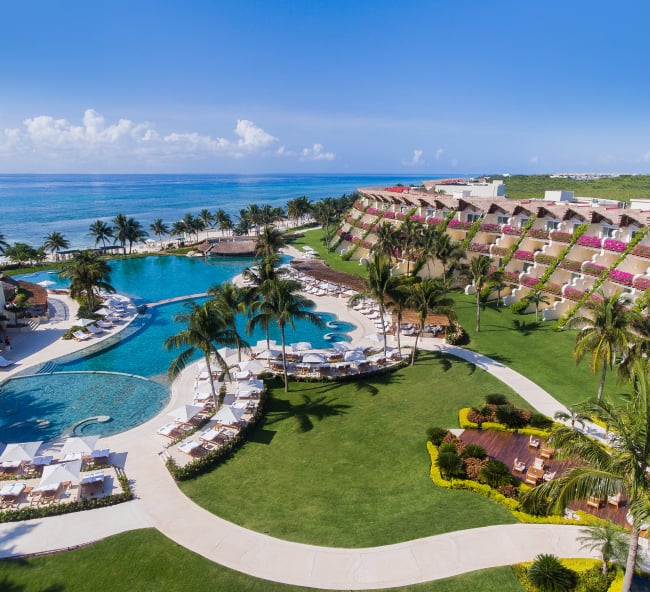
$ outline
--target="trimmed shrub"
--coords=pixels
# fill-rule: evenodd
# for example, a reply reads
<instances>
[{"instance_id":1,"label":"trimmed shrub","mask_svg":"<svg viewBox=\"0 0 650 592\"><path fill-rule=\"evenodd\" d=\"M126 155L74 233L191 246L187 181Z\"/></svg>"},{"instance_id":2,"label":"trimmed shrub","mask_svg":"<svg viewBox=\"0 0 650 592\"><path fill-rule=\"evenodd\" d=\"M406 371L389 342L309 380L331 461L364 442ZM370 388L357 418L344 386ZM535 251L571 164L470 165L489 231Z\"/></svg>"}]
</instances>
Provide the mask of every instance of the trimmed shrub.
<instances>
[{"instance_id":1,"label":"trimmed shrub","mask_svg":"<svg viewBox=\"0 0 650 592\"><path fill-rule=\"evenodd\" d=\"M485 402L490 405L503 405L508 404L508 399L504 394L500 393L490 393L485 396Z\"/></svg>"},{"instance_id":2,"label":"trimmed shrub","mask_svg":"<svg viewBox=\"0 0 650 592\"><path fill-rule=\"evenodd\" d=\"M519 409L511 405L504 404L497 406L495 414L498 422L501 423L510 428L517 429L525 426L527 422L524 416Z\"/></svg>"},{"instance_id":3,"label":"trimmed shrub","mask_svg":"<svg viewBox=\"0 0 650 592\"><path fill-rule=\"evenodd\" d=\"M534 562L528 570L528 580L541 592L568 592L575 589L578 579L576 573L563 565L556 556L549 554L541 554L536 557Z\"/></svg>"},{"instance_id":4,"label":"trimmed shrub","mask_svg":"<svg viewBox=\"0 0 650 592\"><path fill-rule=\"evenodd\" d=\"M591 568L586 570L579 574L579 581L577 586L575 589L576 592L607 592L615 578L615 571L610 571L607 576L603 576L601 565L596 565Z\"/></svg>"},{"instance_id":5,"label":"trimmed shrub","mask_svg":"<svg viewBox=\"0 0 650 592\"><path fill-rule=\"evenodd\" d=\"M427 437L430 442L437 446L441 446L440 445L447 434L449 433L448 430L440 427L435 426L427 429Z\"/></svg>"},{"instance_id":6,"label":"trimmed shrub","mask_svg":"<svg viewBox=\"0 0 650 592\"><path fill-rule=\"evenodd\" d=\"M538 412L533 412L530 417L529 424L532 427L542 429L550 429L554 421L542 414Z\"/></svg>"},{"instance_id":7,"label":"trimmed shrub","mask_svg":"<svg viewBox=\"0 0 650 592\"><path fill-rule=\"evenodd\" d=\"M487 452L485 448L477 444L467 444L462 454L463 458L475 458L481 460L485 459L487 456Z\"/></svg>"},{"instance_id":8,"label":"trimmed shrub","mask_svg":"<svg viewBox=\"0 0 650 592\"><path fill-rule=\"evenodd\" d=\"M474 420L470 418L470 414L474 411L469 408L464 408L459 411L459 424L462 429L475 429L479 427L479 424L474 422Z\"/></svg>"},{"instance_id":9,"label":"trimmed shrub","mask_svg":"<svg viewBox=\"0 0 650 592\"><path fill-rule=\"evenodd\" d=\"M440 454L448 452L452 452L455 454L457 453L456 442L447 441L446 442L442 442L439 446L439 452Z\"/></svg>"},{"instance_id":10,"label":"trimmed shrub","mask_svg":"<svg viewBox=\"0 0 650 592\"><path fill-rule=\"evenodd\" d=\"M469 479L476 480L478 479L480 471L484 464L489 461L471 457L463 460L466 475Z\"/></svg>"},{"instance_id":11,"label":"trimmed shrub","mask_svg":"<svg viewBox=\"0 0 650 592\"><path fill-rule=\"evenodd\" d=\"M436 461L436 464L440 471L443 478L448 479L455 477L460 477L464 475L464 468L462 459L454 452L440 452Z\"/></svg>"},{"instance_id":12,"label":"trimmed shrub","mask_svg":"<svg viewBox=\"0 0 650 592\"><path fill-rule=\"evenodd\" d=\"M512 479L509 467L499 460L491 459L483 465L479 473L479 481L488 485L496 489L501 486L511 484Z\"/></svg>"},{"instance_id":13,"label":"trimmed shrub","mask_svg":"<svg viewBox=\"0 0 650 592\"><path fill-rule=\"evenodd\" d=\"M511 483L497 487L498 492L505 496L507 498L518 500L519 490Z\"/></svg>"}]
</instances>

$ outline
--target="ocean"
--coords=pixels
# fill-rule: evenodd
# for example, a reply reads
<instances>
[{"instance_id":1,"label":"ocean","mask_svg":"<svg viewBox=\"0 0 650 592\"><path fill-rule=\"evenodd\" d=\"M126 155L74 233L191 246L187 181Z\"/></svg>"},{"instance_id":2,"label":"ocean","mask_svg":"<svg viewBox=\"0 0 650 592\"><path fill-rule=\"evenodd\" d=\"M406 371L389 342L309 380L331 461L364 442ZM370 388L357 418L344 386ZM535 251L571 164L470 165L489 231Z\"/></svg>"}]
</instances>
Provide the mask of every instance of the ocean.
<instances>
[{"instance_id":1,"label":"ocean","mask_svg":"<svg viewBox=\"0 0 650 592\"><path fill-rule=\"evenodd\" d=\"M280 175L124 175L2 174L0 178L0 231L9 243L24 242L36 247L43 244L45 236L54 231L61 232L70 242L70 248L92 247L93 239L87 235L90 224L99 218L108 222L120 212L139 220L147 231L153 219L162 218L168 225L180 219L186 213L196 214L205 207L214 213L219 207L228 212L236 223L238 212L250 204L284 206L288 200L304 195L314 201L326 197L338 197L362 187L413 183L418 184L424 179L441 178L441 175Z\"/></svg>"}]
</instances>

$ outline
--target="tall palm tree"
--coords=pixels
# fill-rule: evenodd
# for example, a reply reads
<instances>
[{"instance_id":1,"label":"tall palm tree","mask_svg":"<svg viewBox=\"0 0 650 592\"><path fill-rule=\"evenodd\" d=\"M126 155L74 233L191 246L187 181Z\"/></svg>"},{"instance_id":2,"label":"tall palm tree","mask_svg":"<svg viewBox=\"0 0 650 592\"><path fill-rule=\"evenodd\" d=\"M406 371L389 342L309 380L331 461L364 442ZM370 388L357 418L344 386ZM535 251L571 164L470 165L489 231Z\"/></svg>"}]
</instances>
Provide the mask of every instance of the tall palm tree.
<instances>
[{"instance_id":1,"label":"tall palm tree","mask_svg":"<svg viewBox=\"0 0 650 592\"><path fill-rule=\"evenodd\" d=\"M216 308L230 330L235 341L238 352L238 361L242 362L242 351L249 351L251 346L244 340L237 330L236 319L238 314L245 314L247 309L247 292L241 288L230 282L223 282L219 285L215 285L208 289L208 294L212 296L211 304Z\"/></svg>"},{"instance_id":2,"label":"tall palm tree","mask_svg":"<svg viewBox=\"0 0 650 592\"><path fill-rule=\"evenodd\" d=\"M477 316L476 332L480 332L480 309L481 291L495 274L495 270L492 270L492 263L490 257L483 255L471 259L469 269L476 292L476 318Z\"/></svg>"},{"instance_id":3,"label":"tall palm tree","mask_svg":"<svg viewBox=\"0 0 650 592\"><path fill-rule=\"evenodd\" d=\"M220 208L220 209L216 211L213 217L216 224L219 230L223 233L232 227L232 221L230 216L224 209Z\"/></svg>"},{"instance_id":4,"label":"tall palm tree","mask_svg":"<svg viewBox=\"0 0 650 592\"><path fill-rule=\"evenodd\" d=\"M294 220L294 224L297 224L298 219L302 216L302 210L298 202L298 199L292 199L287 201L286 207L287 211L287 215L289 218Z\"/></svg>"},{"instance_id":5,"label":"tall palm tree","mask_svg":"<svg viewBox=\"0 0 650 592\"><path fill-rule=\"evenodd\" d=\"M70 262L65 264L60 273L61 276L70 279L70 296L79 301L85 301L90 310L95 310L96 306L95 289L100 289L109 292L115 292L110 283L110 268L108 263L90 250L85 250L75 255Z\"/></svg>"},{"instance_id":6,"label":"tall palm tree","mask_svg":"<svg viewBox=\"0 0 650 592\"><path fill-rule=\"evenodd\" d=\"M438 239L439 233L435 226L427 225L420 229L418 236L417 247L419 251L419 259L417 263L420 268L426 263L427 267L427 273L428 277L431 277L430 261L432 257L436 258L434 254Z\"/></svg>"},{"instance_id":7,"label":"tall palm tree","mask_svg":"<svg viewBox=\"0 0 650 592\"><path fill-rule=\"evenodd\" d=\"M573 406L568 408L568 412L559 411L554 414L554 419L565 422L569 422L572 429L574 429L576 423L580 424L584 430L585 422L590 420L591 418L580 410L578 407Z\"/></svg>"},{"instance_id":8,"label":"tall palm tree","mask_svg":"<svg viewBox=\"0 0 650 592\"><path fill-rule=\"evenodd\" d=\"M64 235L57 231L53 231L45 237L45 241L43 245L44 249L55 255L55 261L59 261L59 252L63 249L69 248L69 242Z\"/></svg>"},{"instance_id":9,"label":"tall palm tree","mask_svg":"<svg viewBox=\"0 0 650 592\"><path fill-rule=\"evenodd\" d=\"M210 381L212 398L216 408L219 404L219 399L216 392L212 375L211 359L214 358L224 372L228 373L227 364L218 351L219 346L234 346L235 340L223 317L218 309L207 302L200 305L194 302L189 302L185 304L188 312L178 313L174 318L174 322L185 323L186 327L176 334L168 337L162 345L167 350L184 347L185 349L170 364L168 373L171 378L175 378L186 366L198 349L203 353Z\"/></svg>"},{"instance_id":10,"label":"tall palm tree","mask_svg":"<svg viewBox=\"0 0 650 592\"><path fill-rule=\"evenodd\" d=\"M310 310L314 306L313 302L299 293L302 288L301 283L288 279L280 279L273 282L269 287L267 295L261 300L254 303L251 307L253 314L250 320L251 326L255 326L258 318L267 324L270 318L276 323L280 330L282 349L282 361L285 392L288 392L288 380L286 362L286 330L287 326L295 329L295 320L305 320L319 327L325 326L322 319Z\"/></svg>"},{"instance_id":11,"label":"tall palm tree","mask_svg":"<svg viewBox=\"0 0 650 592\"><path fill-rule=\"evenodd\" d=\"M324 240L327 251L330 251L331 235L332 234L330 230L331 226L335 225L339 219L339 215L336 209L335 204L333 199L328 197L316 202L313 208L313 215L315 220L322 226L324 234Z\"/></svg>"},{"instance_id":12,"label":"tall palm tree","mask_svg":"<svg viewBox=\"0 0 650 592\"><path fill-rule=\"evenodd\" d=\"M606 424L611 435L609 449L582 433L567 426L558 426L553 429L549 440L562 456L577 456L585 463L568 469L564 474L529 491L522 500L524 508L537 512L547 504L547 499L551 500L550 510L560 512L574 500L585 500L592 496L605 497L623 493L627 495L627 504L632 522L630 539L622 590L626 592L630 590L636 560L641 527L650 520L650 480L646 477L650 463L650 376L647 361L637 360L632 370L633 386L629 399L624 405L614 405L603 400L597 401L586 409Z\"/></svg>"},{"instance_id":13,"label":"tall palm tree","mask_svg":"<svg viewBox=\"0 0 650 592\"><path fill-rule=\"evenodd\" d=\"M629 344L634 341L633 328L637 314L625 308L624 301L620 292L607 296L599 289L598 299L586 301L584 308L588 314L575 316L569 320L565 326L569 329L581 329L576 338L573 353L578 365L585 355L589 354L591 358L590 369L595 374L602 365L600 382L597 395L598 402L602 398L607 370L612 369L617 355L627 353Z\"/></svg>"},{"instance_id":14,"label":"tall palm tree","mask_svg":"<svg viewBox=\"0 0 650 592\"><path fill-rule=\"evenodd\" d=\"M9 247L9 243L6 240L6 238L4 234L0 233L0 254L4 254L5 250L5 248Z\"/></svg>"},{"instance_id":15,"label":"tall palm tree","mask_svg":"<svg viewBox=\"0 0 650 592\"><path fill-rule=\"evenodd\" d=\"M608 575L609 562L613 560L617 563L624 564L629 544L629 538L626 531L616 524L610 521L607 521L601 524L589 525L581 530L582 534L577 540L580 542L582 547L592 551L599 551L603 562L602 567L602 572L604 576Z\"/></svg>"},{"instance_id":16,"label":"tall palm tree","mask_svg":"<svg viewBox=\"0 0 650 592\"><path fill-rule=\"evenodd\" d=\"M199 212L198 216L203 223L205 229L208 230L213 227L215 223L215 219L213 215L209 210L204 208Z\"/></svg>"},{"instance_id":17,"label":"tall palm tree","mask_svg":"<svg viewBox=\"0 0 650 592\"><path fill-rule=\"evenodd\" d=\"M375 241L371 249L371 253L376 254L381 254L387 257L391 266L398 246L396 229L390 222L384 221L377 226L375 233Z\"/></svg>"},{"instance_id":18,"label":"tall palm tree","mask_svg":"<svg viewBox=\"0 0 650 592\"><path fill-rule=\"evenodd\" d=\"M102 243L102 247L106 247L106 243L113 239L113 228L105 221L99 219L90 224L89 231L90 236L94 237L94 245L96 246L100 243Z\"/></svg>"},{"instance_id":19,"label":"tall palm tree","mask_svg":"<svg viewBox=\"0 0 650 592\"><path fill-rule=\"evenodd\" d=\"M133 253L132 252L132 245L137 242L143 242L148 235L148 234L143 228L141 223L132 217L128 217L126 227L124 238L129 244L129 254Z\"/></svg>"},{"instance_id":20,"label":"tall palm tree","mask_svg":"<svg viewBox=\"0 0 650 592\"><path fill-rule=\"evenodd\" d=\"M363 278L364 289L349 300L348 306L353 306L364 299L371 298L378 303L381 321L383 326L385 326L385 319L387 312L384 296L389 291L393 279L391 275L391 265L389 260L385 255L376 253L371 257L366 267L367 273L367 277ZM387 349L387 343L386 332L383 333L384 353L386 357Z\"/></svg>"},{"instance_id":21,"label":"tall palm tree","mask_svg":"<svg viewBox=\"0 0 650 592\"><path fill-rule=\"evenodd\" d=\"M255 227L255 233L258 234L262 223L262 216L261 207L257 204L249 204L246 209L247 215L250 225Z\"/></svg>"},{"instance_id":22,"label":"tall palm tree","mask_svg":"<svg viewBox=\"0 0 650 592\"><path fill-rule=\"evenodd\" d=\"M128 230L128 219L126 215L120 212L112 221L113 223L112 234L115 243L119 243L120 246L124 255L126 255L126 246Z\"/></svg>"},{"instance_id":23,"label":"tall palm tree","mask_svg":"<svg viewBox=\"0 0 650 592\"><path fill-rule=\"evenodd\" d=\"M434 243L431 252L432 256L441 262L443 270L443 284L446 291L447 289L447 271L465 255L465 251L460 242L452 240L450 236L443 231L437 231L437 239Z\"/></svg>"},{"instance_id":24,"label":"tall palm tree","mask_svg":"<svg viewBox=\"0 0 650 592\"><path fill-rule=\"evenodd\" d=\"M401 329L403 314L408 306L409 290L409 286L403 278L399 277L392 277L388 285L385 293L388 300L387 306L390 307L391 311L396 317L396 332L398 351L401 357Z\"/></svg>"},{"instance_id":25,"label":"tall palm tree","mask_svg":"<svg viewBox=\"0 0 650 592\"><path fill-rule=\"evenodd\" d=\"M418 244L419 240L420 225L414 222L411 218L408 218L403 221L398 230L398 239L402 253L402 257L406 259L407 263L407 275L410 275L411 256L413 255L414 251Z\"/></svg>"},{"instance_id":26,"label":"tall palm tree","mask_svg":"<svg viewBox=\"0 0 650 592\"><path fill-rule=\"evenodd\" d=\"M256 258L266 258L274 255L284 246L285 242L281 232L272 226L269 225L264 227L262 231L257 237L255 247L254 254Z\"/></svg>"},{"instance_id":27,"label":"tall palm tree","mask_svg":"<svg viewBox=\"0 0 650 592\"><path fill-rule=\"evenodd\" d=\"M250 306L252 312L252 304L257 301L261 301L268 297L276 281L283 278L285 274L278 266L280 261L279 257L275 254L271 256L263 258L256 267L255 271L250 268L246 268L241 275L252 285L246 293L245 298L246 303ZM246 332L250 335L256 326L262 327L265 332L267 344L267 348L270 348L270 343L269 328L273 320L272 316L265 313L257 304L257 318L254 322L250 316L247 323Z\"/></svg>"},{"instance_id":28,"label":"tall palm tree","mask_svg":"<svg viewBox=\"0 0 650 592\"><path fill-rule=\"evenodd\" d=\"M408 305L417 312L420 328L416 335L415 343L412 353L411 366L414 365L418 341L419 337L424 331L427 316L431 313L438 313L450 315L453 304L453 300L446 296L442 282L438 279L429 279L421 282L414 283L408 286Z\"/></svg>"},{"instance_id":29,"label":"tall palm tree","mask_svg":"<svg viewBox=\"0 0 650 592\"><path fill-rule=\"evenodd\" d=\"M549 299L539 290L537 290L528 296L528 302L535 304L535 322L538 323L539 321L538 317L539 309L540 304L544 303L545 304L549 304Z\"/></svg>"},{"instance_id":30,"label":"tall palm tree","mask_svg":"<svg viewBox=\"0 0 650 592\"><path fill-rule=\"evenodd\" d=\"M160 244L162 250L162 237L167 236L170 232L170 227L160 218L156 218L150 225L150 229L153 234L158 237Z\"/></svg>"}]
</instances>

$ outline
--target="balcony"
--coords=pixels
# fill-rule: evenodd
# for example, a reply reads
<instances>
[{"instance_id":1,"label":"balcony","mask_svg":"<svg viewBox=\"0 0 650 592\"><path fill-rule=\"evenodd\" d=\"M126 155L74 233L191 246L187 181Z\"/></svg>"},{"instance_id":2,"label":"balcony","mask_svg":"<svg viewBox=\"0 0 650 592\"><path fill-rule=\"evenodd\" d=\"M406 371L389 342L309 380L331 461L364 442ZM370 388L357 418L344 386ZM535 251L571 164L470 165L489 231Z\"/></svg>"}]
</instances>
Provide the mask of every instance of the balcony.
<instances>
[{"instance_id":1,"label":"balcony","mask_svg":"<svg viewBox=\"0 0 650 592\"><path fill-rule=\"evenodd\" d=\"M573 238L573 234L564 232L556 231L551 231L550 236L551 240L558 242L567 243L571 242Z\"/></svg>"},{"instance_id":2,"label":"balcony","mask_svg":"<svg viewBox=\"0 0 650 592\"><path fill-rule=\"evenodd\" d=\"M603 271L608 268L603 266L593 263L587 260L582 266L581 272L594 277L600 277Z\"/></svg>"},{"instance_id":3,"label":"balcony","mask_svg":"<svg viewBox=\"0 0 650 592\"><path fill-rule=\"evenodd\" d=\"M476 242L472 242L467 249L470 251L485 254L490 254L490 244L480 243Z\"/></svg>"},{"instance_id":4,"label":"balcony","mask_svg":"<svg viewBox=\"0 0 650 592\"><path fill-rule=\"evenodd\" d=\"M480 225L479 231L492 234L502 234L502 229L501 225L492 223L484 223Z\"/></svg>"},{"instance_id":5,"label":"balcony","mask_svg":"<svg viewBox=\"0 0 650 592\"><path fill-rule=\"evenodd\" d=\"M628 245L624 241L608 238L603 241L602 245L604 249L618 253L623 253L626 249Z\"/></svg>"},{"instance_id":6,"label":"balcony","mask_svg":"<svg viewBox=\"0 0 650 592\"><path fill-rule=\"evenodd\" d=\"M539 252L536 252L534 258L535 262L541 264L550 266L557 262L557 257Z\"/></svg>"},{"instance_id":7,"label":"balcony","mask_svg":"<svg viewBox=\"0 0 650 592\"><path fill-rule=\"evenodd\" d=\"M559 265L559 268L578 273L582 272L582 262L568 259L565 258Z\"/></svg>"},{"instance_id":8,"label":"balcony","mask_svg":"<svg viewBox=\"0 0 650 592\"><path fill-rule=\"evenodd\" d=\"M526 236L531 238L543 240L547 240L549 236L549 231L545 229L539 228L531 228L528 232Z\"/></svg>"},{"instance_id":9,"label":"balcony","mask_svg":"<svg viewBox=\"0 0 650 592\"><path fill-rule=\"evenodd\" d=\"M523 233L521 228L508 225L504 225L501 230L503 234L514 236L519 236Z\"/></svg>"},{"instance_id":10,"label":"balcony","mask_svg":"<svg viewBox=\"0 0 650 592\"><path fill-rule=\"evenodd\" d=\"M598 237L586 235L583 235L578 239L577 244L584 247L599 249L602 247L602 240Z\"/></svg>"},{"instance_id":11,"label":"balcony","mask_svg":"<svg viewBox=\"0 0 650 592\"><path fill-rule=\"evenodd\" d=\"M632 287L633 285L634 274L633 274L616 269L609 271L608 278L609 280L618 284L628 287Z\"/></svg>"},{"instance_id":12,"label":"balcony","mask_svg":"<svg viewBox=\"0 0 650 592\"><path fill-rule=\"evenodd\" d=\"M513 254L514 258L518 260L530 262L534 262L535 257L535 253L531 251L522 250L518 250Z\"/></svg>"}]
</instances>

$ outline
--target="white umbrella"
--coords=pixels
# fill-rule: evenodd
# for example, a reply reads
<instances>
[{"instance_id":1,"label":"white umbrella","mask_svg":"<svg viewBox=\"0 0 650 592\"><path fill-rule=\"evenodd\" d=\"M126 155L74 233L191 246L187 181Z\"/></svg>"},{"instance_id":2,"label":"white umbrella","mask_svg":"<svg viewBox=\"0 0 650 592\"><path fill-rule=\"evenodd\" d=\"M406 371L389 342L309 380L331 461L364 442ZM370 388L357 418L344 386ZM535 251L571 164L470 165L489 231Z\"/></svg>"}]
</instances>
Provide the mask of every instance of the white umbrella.
<instances>
[{"instance_id":1,"label":"white umbrella","mask_svg":"<svg viewBox=\"0 0 650 592\"><path fill-rule=\"evenodd\" d=\"M256 355L256 359L265 359L269 360L272 359L276 359L281 356L281 352L277 350L270 349L266 349Z\"/></svg>"},{"instance_id":2,"label":"white umbrella","mask_svg":"<svg viewBox=\"0 0 650 592\"><path fill-rule=\"evenodd\" d=\"M40 447L43 443L43 441L38 441L34 442L30 442L13 444L8 444L0 457L0 463L5 462L16 462L31 461Z\"/></svg>"},{"instance_id":3,"label":"white umbrella","mask_svg":"<svg viewBox=\"0 0 650 592\"><path fill-rule=\"evenodd\" d=\"M313 349L311 343L307 342L298 342L296 343L292 343L291 346L293 352L303 351L307 351Z\"/></svg>"},{"instance_id":4,"label":"white umbrella","mask_svg":"<svg viewBox=\"0 0 650 592\"><path fill-rule=\"evenodd\" d=\"M333 349L340 353L344 353L349 351L353 349L351 345L350 345L346 342L335 342L331 345Z\"/></svg>"},{"instance_id":5,"label":"white umbrella","mask_svg":"<svg viewBox=\"0 0 650 592\"><path fill-rule=\"evenodd\" d=\"M167 413L168 416L174 417L176 421L184 423L192 419L196 415L203 410L203 406L193 405L188 405L186 404Z\"/></svg>"},{"instance_id":6,"label":"white umbrella","mask_svg":"<svg viewBox=\"0 0 650 592\"><path fill-rule=\"evenodd\" d=\"M53 485L58 485L59 483L71 481L78 481L82 462L81 460L76 460L70 462L57 464L53 465L45 466L43 470L43 474L38 486L40 488Z\"/></svg>"},{"instance_id":7,"label":"white umbrella","mask_svg":"<svg viewBox=\"0 0 650 592\"><path fill-rule=\"evenodd\" d=\"M218 348L217 353L225 360L230 357L238 354L238 350L235 348L225 347L223 347L219 349Z\"/></svg>"},{"instance_id":8,"label":"white umbrella","mask_svg":"<svg viewBox=\"0 0 650 592\"><path fill-rule=\"evenodd\" d=\"M345 353L344 358L345 361L361 361L365 360L365 356L362 351L357 350L353 350Z\"/></svg>"},{"instance_id":9,"label":"white umbrella","mask_svg":"<svg viewBox=\"0 0 650 592\"><path fill-rule=\"evenodd\" d=\"M89 454L96 448L96 444L99 438L98 436L87 436L85 437L69 437L66 441L60 452L64 455L73 454L83 454L81 455Z\"/></svg>"},{"instance_id":10,"label":"white umbrella","mask_svg":"<svg viewBox=\"0 0 650 592\"><path fill-rule=\"evenodd\" d=\"M48 288L49 286L56 285L56 282L54 282L50 280L46 280L42 281L37 283L39 284L36 284L45 288Z\"/></svg>"},{"instance_id":11,"label":"white umbrella","mask_svg":"<svg viewBox=\"0 0 650 592\"><path fill-rule=\"evenodd\" d=\"M228 406L223 406L212 418L218 423L229 425L234 424L239 422L245 411L242 409L233 408Z\"/></svg>"},{"instance_id":12,"label":"white umbrella","mask_svg":"<svg viewBox=\"0 0 650 592\"><path fill-rule=\"evenodd\" d=\"M278 343L274 340L269 340L267 344L267 340L259 340L261 341L257 341L256 346L254 347L263 349L277 347Z\"/></svg>"},{"instance_id":13,"label":"white umbrella","mask_svg":"<svg viewBox=\"0 0 650 592\"><path fill-rule=\"evenodd\" d=\"M248 361L243 361L238 365L242 371L248 371L252 374L257 374L265 370L265 366L256 360L246 360Z\"/></svg>"},{"instance_id":14,"label":"white umbrella","mask_svg":"<svg viewBox=\"0 0 650 592\"><path fill-rule=\"evenodd\" d=\"M81 327L85 327L87 326L95 323L96 321L92 319L91 319L82 318L77 321L74 323L83 326Z\"/></svg>"},{"instance_id":15,"label":"white umbrella","mask_svg":"<svg viewBox=\"0 0 650 592\"><path fill-rule=\"evenodd\" d=\"M326 361L325 356L319 353L312 352L312 353L307 354L302 357L302 363L322 363Z\"/></svg>"},{"instance_id":16,"label":"white umbrella","mask_svg":"<svg viewBox=\"0 0 650 592\"><path fill-rule=\"evenodd\" d=\"M199 383L195 389L195 393L200 394L212 394L212 388L209 380L205 381ZM218 395L221 385L221 383L215 381L214 384L215 391Z\"/></svg>"},{"instance_id":17,"label":"white umbrella","mask_svg":"<svg viewBox=\"0 0 650 592\"><path fill-rule=\"evenodd\" d=\"M99 310L95 311L94 315L95 314L96 314L100 316L106 316L110 314L112 312L105 308L100 308Z\"/></svg>"},{"instance_id":18,"label":"white umbrella","mask_svg":"<svg viewBox=\"0 0 650 592\"><path fill-rule=\"evenodd\" d=\"M7 360L7 359L1 356L0 357L0 368L4 368L13 365L14 363L16 363L11 360Z\"/></svg>"}]
</instances>

